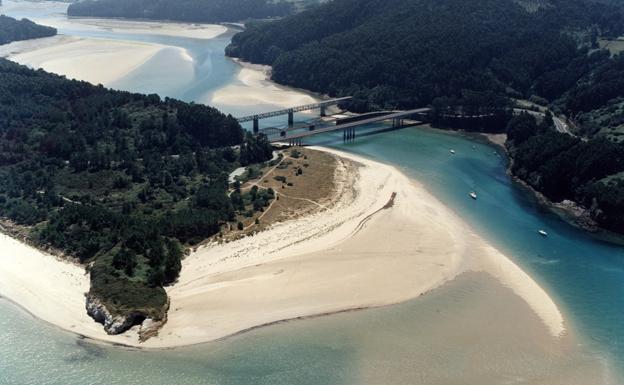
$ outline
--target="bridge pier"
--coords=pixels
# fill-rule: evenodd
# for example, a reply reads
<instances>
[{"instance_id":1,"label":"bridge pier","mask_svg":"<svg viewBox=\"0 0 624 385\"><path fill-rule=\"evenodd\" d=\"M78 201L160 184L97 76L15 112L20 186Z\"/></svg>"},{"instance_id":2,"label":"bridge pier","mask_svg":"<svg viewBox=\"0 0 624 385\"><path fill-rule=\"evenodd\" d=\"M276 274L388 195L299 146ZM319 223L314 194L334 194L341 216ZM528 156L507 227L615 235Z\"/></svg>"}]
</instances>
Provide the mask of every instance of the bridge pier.
<instances>
[{"instance_id":1,"label":"bridge pier","mask_svg":"<svg viewBox=\"0 0 624 385\"><path fill-rule=\"evenodd\" d=\"M296 138L298 139L289 139L288 141L288 145L289 147L298 146L302 146L302 139L300 138Z\"/></svg>"},{"instance_id":2,"label":"bridge pier","mask_svg":"<svg viewBox=\"0 0 624 385\"><path fill-rule=\"evenodd\" d=\"M322 117L326 117L326 107L325 105L321 105L320 110L320 116Z\"/></svg>"},{"instance_id":3,"label":"bridge pier","mask_svg":"<svg viewBox=\"0 0 624 385\"><path fill-rule=\"evenodd\" d=\"M259 121L258 117L254 117L253 120L253 133L256 134L259 132Z\"/></svg>"},{"instance_id":4,"label":"bridge pier","mask_svg":"<svg viewBox=\"0 0 624 385\"><path fill-rule=\"evenodd\" d=\"M291 127L294 125L294 112L291 108L288 113L288 126Z\"/></svg>"},{"instance_id":5,"label":"bridge pier","mask_svg":"<svg viewBox=\"0 0 624 385\"><path fill-rule=\"evenodd\" d=\"M356 129L355 127L351 127L343 130L343 142L347 143L346 142L354 140L356 136Z\"/></svg>"},{"instance_id":6,"label":"bridge pier","mask_svg":"<svg viewBox=\"0 0 624 385\"><path fill-rule=\"evenodd\" d=\"M403 127L404 123L403 119L401 118L393 118L392 123L392 127L394 128L398 128Z\"/></svg>"}]
</instances>

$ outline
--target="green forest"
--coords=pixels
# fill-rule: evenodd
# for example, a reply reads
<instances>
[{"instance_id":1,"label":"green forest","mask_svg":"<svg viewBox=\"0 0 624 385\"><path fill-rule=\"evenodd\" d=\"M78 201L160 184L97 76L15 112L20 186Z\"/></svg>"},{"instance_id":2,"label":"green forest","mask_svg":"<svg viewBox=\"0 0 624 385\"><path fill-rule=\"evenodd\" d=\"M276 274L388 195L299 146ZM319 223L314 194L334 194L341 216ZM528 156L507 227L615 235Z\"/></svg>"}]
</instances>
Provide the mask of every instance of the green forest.
<instances>
[{"instance_id":1,"label":"green forest","mask_svg":"<svg viewBox=\"0 0 624 385\"><path fill-rule=\"evenodd\" d=\"M355 96L348 108L355 111L402 109L431 106L433 123L464 129L498 132L510 131L510 152L514 160L513 173L553 200L571 199L583 204L602 227L624 233L622 148L624 141L624 55L599 49L599 41L613 39L624 34L624 10L618 1L564 0L534 1L526 0L335 0L278 21L249 23L247 30L236 35L225 53L244 60L273 66L273 79L281 83L335 96ZM516 99L530 99L568 117L581 139L556 132L551 124L513 120L511 110ZM466 116L479 117L474 119L453 118Z\"/></svg>"},{"instance_id":2,"label":"green forest","mask_svg":"<svg viewBox=\"0 0 624 385\"><path fill-rule=\"evenodd\" d=\"M284 16L291 13L294 8L290 2L277 2L266 0L177 0L173 1L167 0L87 0L71 4L68 9L68 15L72 16L101 17L113 17L143 19L170 20L193 22L234 22L252 19L259 19Z\"/></svg>"},{"instance_id":3,"label":"green forest","mask_svg":"<svg viewBox=\"0 0 624 385\"><path fill-rule=\"evenodd\" d=\"M511 119L507 127L509 149L513 158L512 173L554 201L573 200L588 208L591 216L600 226L619 233L624 233L624 170L624 144L615 142L604 137L597 137L590 140L584 140L552 130L552 119L548 118L538 123L535 117L525 113Z\"/></svg>"},{"instance_id":4,"label":"green forest","mask_svg":"<svg viewBox=\"0 0 624 385\"><path fill-rule=\"evenodd\" d=\"M247 30L236 35L226 53L244 60L273 66L273 79L278 82L336 96L351 95L357 98L351 108L355 110L388 109L428 105L439 97L461 100L468 93L495 93L506 96L529 97L534 94L550 97L557 96L573 85L580 75L578 70L598 36L619 36L624 30L622 11L619 7L582 1L553 1L556 5L532 13L512 0L337 0L279 21L249 23ZM584 34L560 33L567 30L584 31Z\"/></svg>"},{"instance_id":5,"label":"green forest","mask_svg":"<svg viewBox=\"0 0 624 385\"><path fill-rule=\"evenodd\" d=\"M16 41L53 36L57 33L56 29L50 27L38 25L27 19L18 20L4 15L0 15L0 45Z\"/></svg>"},{"instance_id":6,"label":"green forest","mask_svg":"<svg viewBox=\"0 0 624 385\"><path fill-rule=\"evenodd\" d=\"M235 219L234 207L228 195L227 172L240 165L265 161L271 157L271 149L265 138L246 135L235 119L207 106L185 103L170 99L162 100L156 95L142 95L111 90L24 67L0 58L0 216L30 229L28 236L34 244L56 249L88 265L91 272L91 294L100 299L113 314L133 314L158 320L163 319L168 301L163 286L175 281L180 271L182 257L187 247L218 233L222 225Z\"/></svg>"}]
</instances>

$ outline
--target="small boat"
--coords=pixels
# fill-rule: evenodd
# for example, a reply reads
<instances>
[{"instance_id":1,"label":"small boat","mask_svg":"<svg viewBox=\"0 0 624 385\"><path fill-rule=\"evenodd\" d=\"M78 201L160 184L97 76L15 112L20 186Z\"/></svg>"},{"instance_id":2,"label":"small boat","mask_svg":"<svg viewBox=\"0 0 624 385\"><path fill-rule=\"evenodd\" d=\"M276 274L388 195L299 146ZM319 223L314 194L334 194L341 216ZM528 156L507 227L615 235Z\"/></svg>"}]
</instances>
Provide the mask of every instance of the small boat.
<instances>
[{"instance_id":1,"label":"small boat","mask_svg":"<svg viewBox=\"0 0 624 385\"><path fill-rule=\"evenodd\" d=\"M456 153L454 149L450 149L450 151L449 149L450 153L454 155Z\"/></svg>"},{"instance_id":2,"label":"small boat","mask_svg":"<svg viewBox=\"0 0 624 385\"><path fill-rule=\"evenodd\" d=\"M548 233L544 230L540 229L539 231L538 229L538 233L543 236L546 237L548 236Z\"/></svg>"},{"instance_id":3,"label":"small boat","mask_svg":"<svg viewBox=\"0 0 624 385\"><path fill-rule=\"evenodd\" d=\"M472 199L477 200L477 196L476 192L473 191L472 193L471 191L469 195Z\"/></svg>"}]
</instances>

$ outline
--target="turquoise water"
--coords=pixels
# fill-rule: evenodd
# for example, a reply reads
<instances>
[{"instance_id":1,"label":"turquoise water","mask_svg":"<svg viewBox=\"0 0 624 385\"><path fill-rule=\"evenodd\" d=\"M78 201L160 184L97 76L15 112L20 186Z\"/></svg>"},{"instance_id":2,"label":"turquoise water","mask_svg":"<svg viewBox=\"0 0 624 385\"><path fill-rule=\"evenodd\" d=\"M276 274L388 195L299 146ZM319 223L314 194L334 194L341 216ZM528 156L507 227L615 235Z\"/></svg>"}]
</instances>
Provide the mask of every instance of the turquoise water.
<instances>
[{"instance_id":1,"label":"turquoise water","mask_svg":"<svg viewBox=\"0 0 624 385\"><path fill-rule=\"evenodd\" d=\"M505 172L506 159L491 146L466 137L422 128L410 128L378 135L361 137L349 144L342 144L342 134L326 135L313 139L309 143L327 145L392 164L425 184L431 192L469 223L490 242L511 257L542 284L560 306L585 344L592 350L606 357L620 368L624 367L624 248L600 242L539 208L532 198L510 180ZM36 320L6 301L0 301L0 383L15 384L145 383L166 384L311 383L357 383L361 365L385 367L383 358L361 360L363 335L381 333L391 341L412 340L418 337L405 331L411 321L421 316L424 299L393 307L267 328L229 340L197 347L154 353L138 352L94 345ZM127 90L157 93L190 101L196 100L223 86L237 81L238 66L223 57L223 50L229 39L228 35L207 42L193 39L123 34L83 29L79 25L61 29L61 33L82 36L155 42L185 48L195 60L194 79L183 84L153 82L154 74L176 70L166 57L157 57L122 80L118 86ZM10 15L53 20L62 17L63 5L55 5L8 9ZM250 109L222 107L234 115L271 110L276 106L260 105ZM418 349L408 342L402 353L408 358L417 357ZM476 189L480 199L473 202L466 194ZM536 229L545 229L550 234L548 238L537 236ZM279 118L265 124L284 124ZM450 157L449 148L455 149L457 154Z\"/></svg>"}]
</instances>

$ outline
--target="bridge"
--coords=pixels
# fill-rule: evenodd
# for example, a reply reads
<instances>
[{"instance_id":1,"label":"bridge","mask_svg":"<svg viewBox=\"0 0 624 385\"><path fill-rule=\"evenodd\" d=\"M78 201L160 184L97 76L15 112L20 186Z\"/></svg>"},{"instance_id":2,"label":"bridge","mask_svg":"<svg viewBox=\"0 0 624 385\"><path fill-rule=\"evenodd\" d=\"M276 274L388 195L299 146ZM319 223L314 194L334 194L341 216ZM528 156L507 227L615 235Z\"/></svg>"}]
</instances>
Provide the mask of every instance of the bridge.
<instances>
[{"instance_id":1,"label":"bridge","mask_svg":"<svg viewBox=\"0 0 624 385\"><path fill-rule=\"evenodd\" d=\"M299 112L320 109L320 116L322 117L326 116L326 108L352 99L352 96L345 97L327 100L316 103L299 106L277 111L241 117L236 119L241 123L253 121L253 133L259 133L259 120L282 115L288 115L288 125L293 127L294 121L294 113Z\"/></svg>"},{"instance_id":2,"label":"bridge","mask_svg":"<svg viewBox=\"0 0 624 385\"><path fill-rule=\"evenodd\" d=\"M379 122L392 120L392 128L400 128L404 126L404 120L417 117L420 118L425 114L429 112L431 108L421 108L412 110L392 112L382 115L375 115L372 117L324 127L317 127L312 124L297 129L289 128L280 130L280 136L275 138L269 138L269 143L286 142L292 145L300 144L303 138L315 135L342 130L344 140L349 141L355 139L357 127Z\"/></svg>"}]
</instances>

